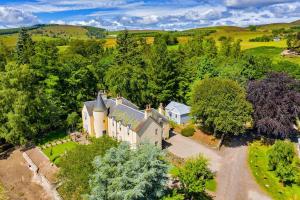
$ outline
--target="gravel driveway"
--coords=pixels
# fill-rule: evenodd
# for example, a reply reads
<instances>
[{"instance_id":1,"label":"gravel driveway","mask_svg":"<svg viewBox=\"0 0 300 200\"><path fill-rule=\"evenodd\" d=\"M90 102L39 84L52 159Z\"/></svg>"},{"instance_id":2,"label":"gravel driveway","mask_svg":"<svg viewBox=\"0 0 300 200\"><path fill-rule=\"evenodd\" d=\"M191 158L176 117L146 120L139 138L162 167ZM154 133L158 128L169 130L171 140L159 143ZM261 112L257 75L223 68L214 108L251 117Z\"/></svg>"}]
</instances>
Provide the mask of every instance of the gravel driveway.
<instances>
[{"instance_id":1,"label":"gravel driveway","mask_svg":"<svg viewBox=\"0 0 300 200\"><path fill-rule=\"evenodd\" d=\"M248 146L240 144L233 145L233 147L222 147L222 151L218 151L196 142L179 134L177 134L169 139L167 142L169 143L167 150L176 155L180 157L185 158L192 157L197 155L202 154L209 159L209 166L212 171L216 172L217 186L217 190L214 199L219 200L271 200L259 187L255 181L251 173L247 163L247 156Z\"/></svg>"}]
</instances>

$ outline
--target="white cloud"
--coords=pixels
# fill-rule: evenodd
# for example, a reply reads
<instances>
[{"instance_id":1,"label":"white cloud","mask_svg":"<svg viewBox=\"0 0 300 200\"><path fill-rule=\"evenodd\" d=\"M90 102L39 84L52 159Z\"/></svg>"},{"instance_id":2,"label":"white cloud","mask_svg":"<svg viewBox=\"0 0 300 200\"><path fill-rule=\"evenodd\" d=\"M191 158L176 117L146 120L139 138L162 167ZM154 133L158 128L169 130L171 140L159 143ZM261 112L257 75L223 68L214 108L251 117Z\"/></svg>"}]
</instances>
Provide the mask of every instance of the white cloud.
<instances>
[{"instance_id":1,"label":"white cloud","mask_svg":"<svg viewBox=\"0 0 300 200\"><path fill-rule=\"evenodd\" d=\"M270 5L274 4L290 2L296 0L225 0L225 5L229 7L242 8L250 6L254 6L258 7L264 5Z\"/></svg>"},{"instance_id":2,"label":"white cloud","mask_svg":"<svg viewBox=\"0 0 300 200\"><path fill-rule=\"evenodd\" d=\"M29 12L24 12L24 11L12 8L0 6L0 26L3 27L14 27L19 26L30 25L38 23L39 21L36 16Z\"/></svg>"}]
</instances>

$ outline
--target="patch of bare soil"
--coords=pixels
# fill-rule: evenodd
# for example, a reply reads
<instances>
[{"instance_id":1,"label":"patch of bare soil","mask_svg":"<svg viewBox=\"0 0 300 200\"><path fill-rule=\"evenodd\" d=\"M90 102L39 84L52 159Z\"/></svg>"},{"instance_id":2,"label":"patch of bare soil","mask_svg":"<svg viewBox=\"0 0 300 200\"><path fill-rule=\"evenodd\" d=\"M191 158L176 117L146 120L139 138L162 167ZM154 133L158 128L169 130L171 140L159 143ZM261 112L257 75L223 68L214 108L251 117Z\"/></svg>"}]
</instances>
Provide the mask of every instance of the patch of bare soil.
<instances>
[{"instance_id":1,"label":"patch of bare soil","mask_svg":"<svg viewBox=\"0 0 300 200\"><path fill-rule=\"evenodd\" d=\"M205 133L201 130L200 129L196 129L196 132L194 134L191 138L196 141L207 145L211 147L217 148L216 147L218 146L219 142L219 140L217 139L212 135Z\"/></svg>"},{"instance_id":2,"label":"patch of bare soil","mask_svg":"<svg viewBox=\"0 0 300 200\"><path fill-rule=\"evenodd\" d=\"M33 174L28 168L20 150L16 150L12 152L8 158L0 160L0 181L3 185L7 193L7 196L12 200L50 200L51 198L47 196L46 192L44 191L42 187L37 184L33 182Z\"/></svg>"}]
</instances>

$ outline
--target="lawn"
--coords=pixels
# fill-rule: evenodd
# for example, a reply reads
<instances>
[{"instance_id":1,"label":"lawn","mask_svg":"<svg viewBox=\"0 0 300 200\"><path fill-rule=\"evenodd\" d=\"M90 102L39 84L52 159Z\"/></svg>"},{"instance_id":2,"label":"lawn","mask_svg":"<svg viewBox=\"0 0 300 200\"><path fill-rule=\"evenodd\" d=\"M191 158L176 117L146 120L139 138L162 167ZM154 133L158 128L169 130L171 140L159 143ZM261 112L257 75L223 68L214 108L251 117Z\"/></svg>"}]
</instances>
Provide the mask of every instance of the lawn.
<instances>
[{"instance_id":1,"label":"lawn","mask_svg":"<svg viewBox=\"0 0 300 200\"><path fill-rule=\"evenodd\" d=\"M273 62L277 63L279 61L285 60L299 64L300 64L300 56L296 57L283 57L282 58L281 53L284 49L284 48L277 47L271 46L273 47L265 46L260 46L262 47L258 47L250 49L245 50L245 52L253 55L264 56L271 58L273 61Z\"/></svg>"},{"instance_id":2,"label":"lawn","mask_svg":"<svg viewBox=\"0 0 300 200\"><path fill-rule=\"evenodd\" d=\"M275 176L274 172L268 170L267 161L267 152L270 148L270 146L267 146L263 145L259 142L255 142L250 145L249 151L249 155L248 160L252 173L255 178L257 182L273 199L278 200L300 200L300 186L295 185L289 186L284 187L279 181L279 179Z\"/></svg>"},{"instance_id":3,"label":"lawn","mask_svg":"<svg viewBox=\"0 0 300 200\"><path fill-rule=\"evenodd\" d=\"M76 147L77 143L73 142L74 141L70 141L62 144L59 144L55 146L46 148L47 149L43 149L43 151L51 161L55 164L59 166L60 157L67 151L68 151Z\"/></svg>"},{"instance_id":4,"label":"lawn","mask_svg":"<svg viewBox=\"0 0 300 200\"><path fill-rule=\"evenodd\" d=\"M45 153L45 154L51 161L57 165L59 165L59 163L61 155L70 150L74 148L74 147L78 144L72 141L69 141L62 144L53 145L50 147L45 148L41 150ZM65 130L57 130L57 131L53 131L42 137L43 138L38 141L38 146L42 147L48 144L54 144L55 142L69 139L69 137Z\"/></svg>"}]
</instances>

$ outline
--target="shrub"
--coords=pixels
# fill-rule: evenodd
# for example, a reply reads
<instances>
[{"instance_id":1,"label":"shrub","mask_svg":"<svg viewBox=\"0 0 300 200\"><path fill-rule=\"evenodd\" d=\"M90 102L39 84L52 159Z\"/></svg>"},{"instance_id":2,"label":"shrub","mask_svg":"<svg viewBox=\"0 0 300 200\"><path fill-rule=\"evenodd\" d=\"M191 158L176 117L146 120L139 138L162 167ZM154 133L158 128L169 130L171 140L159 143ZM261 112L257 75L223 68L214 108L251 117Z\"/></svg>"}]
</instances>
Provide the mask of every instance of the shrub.
<instances>
[{"instance_id":1,"label":"shrub","mask_svg":"<svg viewBox=\"0 0 300 200\"><path fill-rule=\"evenodd\" d=\"M293 161L295 154L295 150L293 145L291 142L283 141L276 141L268 153L268 165L271 171L272 170L276 170L280 163L281 163L284 165L290 165Z\"/></svg>"},{"instance_id":2,"label":"shrub","mask_svg":"<svg viewBox=\"0 0 300 200\"><path fill-rule=\"evenodd\" d=\"M280 163L277 167L276 172L275 170L276 175L280 180L282 183L287 184L295 183L297 181L298 175L296 169L291 165L286 165L282 163Z\"/></svg>"},{"instance_id":3,"label":"shrub","mask_svg":"<svg viewBox=\"0 0 300 200\"><path fill-rule=\"evenodd\" d=\"M195 131L194 127L190 125L191 126L188 126L183 129L182 128L181 134L186 137L188 137L193 136Z\"/></svg>"}]
</instances>

